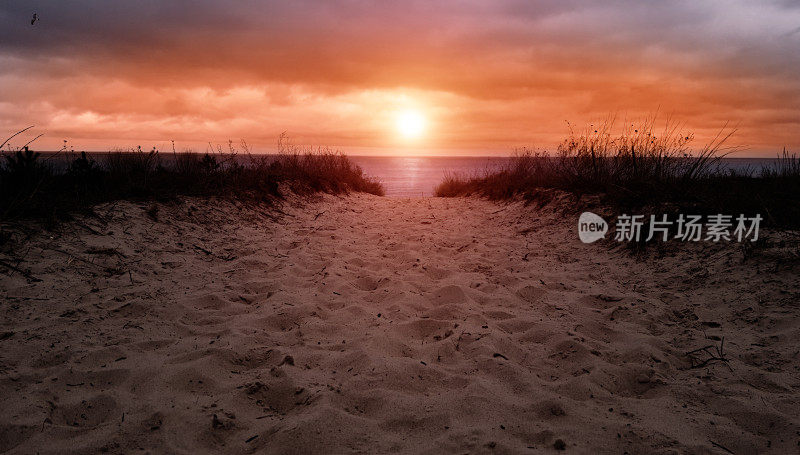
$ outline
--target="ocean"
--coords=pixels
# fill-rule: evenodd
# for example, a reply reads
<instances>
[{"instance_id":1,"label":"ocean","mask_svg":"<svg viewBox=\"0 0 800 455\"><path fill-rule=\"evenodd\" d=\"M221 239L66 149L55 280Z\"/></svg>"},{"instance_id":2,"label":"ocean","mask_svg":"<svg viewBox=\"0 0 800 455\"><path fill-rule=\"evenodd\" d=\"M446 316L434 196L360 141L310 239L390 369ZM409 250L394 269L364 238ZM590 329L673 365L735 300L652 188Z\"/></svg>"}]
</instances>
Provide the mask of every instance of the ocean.
<instances>
[{"instance_id":1,"label":"ocean","mask_svg":"<svg viewBox=\"0 0 800 455\"><path fill-rule=\"evenodd\" d=\"M350 156L351 160L362 168L366 174L380 179L386 190L386 196L393 197L422 197L433 196L436 187L448 173L462 175L480 175L489 170L500 167L508 162L509 158L501 157L387 157L365 156Z\"/></svg>"}]
</instances>

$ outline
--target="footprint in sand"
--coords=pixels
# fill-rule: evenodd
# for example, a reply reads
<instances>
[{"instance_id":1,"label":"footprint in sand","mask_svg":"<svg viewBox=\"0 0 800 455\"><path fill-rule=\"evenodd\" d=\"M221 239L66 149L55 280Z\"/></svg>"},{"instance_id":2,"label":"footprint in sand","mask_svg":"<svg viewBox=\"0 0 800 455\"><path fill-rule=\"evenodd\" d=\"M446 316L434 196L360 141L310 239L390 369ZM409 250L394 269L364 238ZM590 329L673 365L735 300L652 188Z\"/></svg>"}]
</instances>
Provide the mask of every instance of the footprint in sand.
<instances>
[{"instance_id":1,"label":"footprint in sand","mask_svg":"<svg viewBox=\"0 0 800 455\"><path fill-rule=\"evenodd\" d=\"M354 287L363 291L372 291L376 290L380 286L380 282L375 280L370 277L361 277L356 280L352 283L353 287Z\"/></svg>"},{"instance_id":2,"label":"footprint in sand","mask_svg":"<svg viewBox=\"0 0 800 455\"><path fill-rule=\"evenodd\" d=\"M560 402L550 399L544 400L536 404L534 407L538 416L543 420L547 420L559 417L566 415L563 405Z\"/></svg>"},{"instance_id":3,"label":"footprint in sand","mask_svg":"<svg viewBox=\"0 0 800 455\"><path fill-rule=\"evenodd\" d=\"M495 320L503 320L510 319L515 317L514 315L503 311L487 311L483 313L483 314L489 318Z\"/></svg>"},{"instance_id":4,"label":"footprint in sand","mask_svg":"<svg viewBox=\"0 0 800 455\"><path fill-rule=\"evenodd\" d=\"M245 396L254 402L254 404L265 410L270 410L284 415L297 407L307 403L309 398L309 392L305 388L300 386L292 379L284 374L277 377L271 376L263 381L257 381L244 384L242 388Z\"/></svg>"},{"instance_id":5,"label":"footprint in sand","mask_svg":"<svg viewBox=\"0 0 800 455\"><path fill-rule=\"evenodd\" d=\"M450 285L438 289L431 295L431 301L439 305L447 305L462 304L468 302L468 297L459 285Z\"/></svg>"},{"instance_id":6,"label":"footprint in sand","mask_svg":"<svg viewBox=\"0 0 800 455\"><path fill-rule=\"evenodd\" d=\"M446 278L451 275L452 275L452 271L447 270L436 267L425 267L425 275L430 279L436 281Z\"/></svg>"},{"instance_id":7,"label":"footprint in sand","mask_svg":"<svg viewBox=\"0 0 800 455\"><path fill-rule=\"evenodd\" d=\"M56 424L85 428L92 428L119 417L121 411L116 400L109 395L100 394L82 400L56 408L53 413L53 422Z\"/></svg>"},{"instance_id":8,"label":"footprint in sand","mask_svg":"<svg viewBox=\"0 0 800 455\"><path fill-rule=\"evenodd\" d=\"M4 424L0 426L0 453L6 453L12 449L20 445L31 438L34 434L42 431L37 426L13 424Z\"/></svg>"},{"instance_id":9,"label":"footprint in sand","mask_svg":"<svg viewBox=\"0 0 800 455\"><path fill-rule=\"evenodd\" d=\"M538 287L532 285L528 285L520 289L516 292L516 295L525 301L532 303L537 303L543 301L545 296L548 294L548 291Z\"/></svg>"}]
</instances>

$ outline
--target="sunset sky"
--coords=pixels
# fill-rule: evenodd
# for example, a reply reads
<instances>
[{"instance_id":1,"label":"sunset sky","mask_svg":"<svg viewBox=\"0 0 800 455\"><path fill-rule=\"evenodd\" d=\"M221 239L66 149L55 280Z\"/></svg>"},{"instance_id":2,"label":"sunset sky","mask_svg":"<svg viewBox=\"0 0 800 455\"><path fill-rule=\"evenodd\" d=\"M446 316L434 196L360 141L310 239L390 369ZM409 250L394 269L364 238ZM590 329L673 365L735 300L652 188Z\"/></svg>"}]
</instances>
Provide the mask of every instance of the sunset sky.
<instances>
[{"instance_id":1,"label":"sunset sky","mask_svg":"<svg viewBox=\"0 0 800 455\"><path fill-rule=\"evenodd\" d=\"M296 143L333 146L354 154L385 153L507 154L517 145L552 149L567 132L566 120L580 127L615 113L619 125L652 113L682 122L701 142L728 122L739 127L735 142L748 148L741 156L773 156L784 146L800 152L800 1L608 1L459 1L368 2L364 1L70 1L3 1L0 5L0 137L32 124L44 135L38 148L57 149L65 138L77 149L97 150L135 145L163 147L173 139L179 147L202 149L204 143L245 139L258 150L269 151L284 130ZM34 11L41 19L34 25L29 24Z\"/></svg>"}]
</instances>

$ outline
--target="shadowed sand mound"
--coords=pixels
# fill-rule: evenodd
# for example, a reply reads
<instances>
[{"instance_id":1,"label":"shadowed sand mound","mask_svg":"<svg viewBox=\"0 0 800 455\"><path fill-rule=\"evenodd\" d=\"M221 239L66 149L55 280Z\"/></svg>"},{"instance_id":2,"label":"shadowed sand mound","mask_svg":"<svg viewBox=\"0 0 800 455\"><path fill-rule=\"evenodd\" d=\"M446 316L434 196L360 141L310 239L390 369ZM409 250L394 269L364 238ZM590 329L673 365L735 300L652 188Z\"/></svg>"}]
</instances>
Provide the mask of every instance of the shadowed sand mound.
<instances>
[{"instance_id":1,"label":"shadowed sand mound","mask_svg":"<svg viewBox=\"0 0 800 455\"><path fill-rule=\"evenodd\" d=\"M573 218L554 211L468 199L391 199L358 195L285 204L280 218L232 203L192 201L159 207L157 221L148 206L123 203L98 208L99 216L70 223L55 240L49 232L31 238L19 267L43 281L33 282L3 269L0 332L0 453L126 453L147 450L169 453L547 453L562 449L572 453L795 453L800 442L797 268L756 258L743 263L737 246L679 244L659 259L636 260L624 251L578 243ZM727 363L715 361L696 369L705 353L687 357L686 352L722 342Z\"/></svg>"}]
</instances>

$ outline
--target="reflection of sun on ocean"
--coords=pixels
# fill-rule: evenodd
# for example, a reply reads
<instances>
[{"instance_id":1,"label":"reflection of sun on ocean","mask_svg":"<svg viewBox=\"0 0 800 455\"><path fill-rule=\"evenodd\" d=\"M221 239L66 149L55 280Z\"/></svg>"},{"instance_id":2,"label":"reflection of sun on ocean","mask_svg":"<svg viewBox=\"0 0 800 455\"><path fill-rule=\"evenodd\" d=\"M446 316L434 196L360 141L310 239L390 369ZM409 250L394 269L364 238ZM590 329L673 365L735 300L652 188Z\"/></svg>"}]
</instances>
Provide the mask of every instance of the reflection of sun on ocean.
<instances>
[{"instance_id":1,"label":"reflection of sun on ocean","mask_svg":"<svg viewBox=\"0 0 800 455\"><path fill-rule=\"evenodd\" d=\"M414 139L421 136L425 129L426 124L425 117L420 112L412 110L407 110L396 113L396 127L399 134L406 139Z\"/></svg>"}]
</instances>

